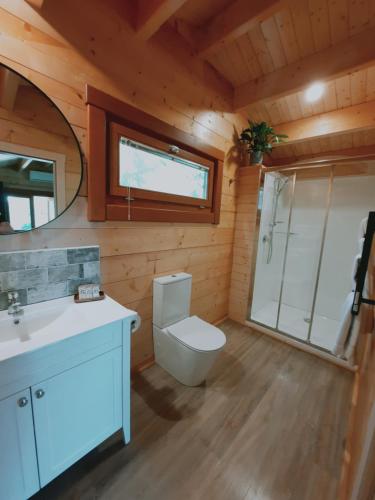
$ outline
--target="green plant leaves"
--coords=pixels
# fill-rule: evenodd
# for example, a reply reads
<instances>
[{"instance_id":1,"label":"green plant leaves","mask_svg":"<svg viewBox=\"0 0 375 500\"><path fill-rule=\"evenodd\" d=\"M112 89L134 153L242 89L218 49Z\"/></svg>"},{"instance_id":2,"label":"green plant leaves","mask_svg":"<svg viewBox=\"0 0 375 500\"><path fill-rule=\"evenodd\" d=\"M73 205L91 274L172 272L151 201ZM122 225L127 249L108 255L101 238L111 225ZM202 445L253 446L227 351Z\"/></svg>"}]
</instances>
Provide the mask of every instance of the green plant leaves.
<instances>
[{"instance_id":1,"label":"green plant leaves","mask_svg":"<svg viewBox=\"0 0 375 500\"><path fill-rule=\"evenodd\" d=\"M288 137L286 134L277 134L274 129L265 122L254 122L248 119L249 127L244 129L240 135L240 141L246 144L250 152L251 151L259 151L269 154L272 150L273 144L285 142L284 140Z\"/></svg>"}]
</instances>

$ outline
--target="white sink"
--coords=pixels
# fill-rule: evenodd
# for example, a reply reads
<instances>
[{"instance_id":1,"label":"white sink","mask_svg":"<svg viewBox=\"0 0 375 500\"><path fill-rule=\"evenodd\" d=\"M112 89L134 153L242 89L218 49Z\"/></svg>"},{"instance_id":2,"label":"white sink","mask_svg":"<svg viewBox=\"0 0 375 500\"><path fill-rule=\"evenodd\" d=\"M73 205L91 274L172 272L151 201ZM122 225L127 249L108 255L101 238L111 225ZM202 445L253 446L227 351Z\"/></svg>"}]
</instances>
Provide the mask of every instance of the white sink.
<instances>
[{"instance_id":1,"label":"white sink","mask_svg":"<svg viewBox=\"0 0 375 500\"><path fill-rule=\"evenodd\" d=\"M44 307L38 304L39 307L31 306L24 307L24 315L18 317L19 323L15 325L13 317L7 314L7 311L0 313L0 344L6 342L19 339L21 341L30 340L30 337L50 325L62 315L67 308L61 305L58 307Z\"/></svg>"},{"instance_id":2,"label":"white sink","mask_svg":"<svg viewBox=\"0 0 375 500\"><path fill-rule=\"evenodd\" d=\"M129 317L133 320L138 314L122 306L107 296L105 300L80 304L75 303L72 296L30 305L24 307L24 314L18 318L20 323L15 324L12 316L8 315L7 311L0 311L0 361L21 354L93 329L115 321L122 320Z\"/></svg>"}]
</instances>

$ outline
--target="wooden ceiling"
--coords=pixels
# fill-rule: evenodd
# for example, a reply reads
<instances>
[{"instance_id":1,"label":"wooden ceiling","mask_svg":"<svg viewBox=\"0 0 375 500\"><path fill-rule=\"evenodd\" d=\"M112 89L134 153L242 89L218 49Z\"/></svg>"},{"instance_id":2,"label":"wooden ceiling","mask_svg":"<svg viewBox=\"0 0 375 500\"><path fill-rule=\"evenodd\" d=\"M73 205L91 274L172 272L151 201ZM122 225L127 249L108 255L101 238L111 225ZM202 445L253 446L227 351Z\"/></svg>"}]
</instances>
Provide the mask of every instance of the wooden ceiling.
<instances>
[{"instance_id":1,"label":"wooden ceiling","mask_svg":"<svg viewBox=\"0 0 375 500\"><path fill-rule=\"evenodd\" d=\"M288 144L276 148L273 155L274 161L287 161L339 150L368 151L371 146L375 146L375 0L126 0L127 17L139 38L146 41L162 30L174 31L176 38L184 37L195 57L203 59L213 67L232 91L233 111L238 112L256 121L265 120L289 135ZM326 83L323 97L313 104L307 103L304 93L307 87L316 80ZM42 0L27 0L31 3L42 3Z\"/></svg>"},{"instance_id":2,"label":"wooden ceiling","mask_svg":"<svg viewBox=\"0 0 375 500\"><path fill-rule=\"evenodd\" d=\"M279 131L289 133L289 144L276 148L273 155L274 161L288 161L340 150L352 152L367 151L375 142L375 0L156 0L139 0L139 6L147 2L149 12L158 12L154 33L166 22L189 42L197 57L204 58L233 87L233 109L257 121L264 120L276 126ZM312 104L307 102L304 95L305 89L315 81L326 82L324 97ZM160 11L165 12L161 23Z\"/></svg>"}]
</instances>

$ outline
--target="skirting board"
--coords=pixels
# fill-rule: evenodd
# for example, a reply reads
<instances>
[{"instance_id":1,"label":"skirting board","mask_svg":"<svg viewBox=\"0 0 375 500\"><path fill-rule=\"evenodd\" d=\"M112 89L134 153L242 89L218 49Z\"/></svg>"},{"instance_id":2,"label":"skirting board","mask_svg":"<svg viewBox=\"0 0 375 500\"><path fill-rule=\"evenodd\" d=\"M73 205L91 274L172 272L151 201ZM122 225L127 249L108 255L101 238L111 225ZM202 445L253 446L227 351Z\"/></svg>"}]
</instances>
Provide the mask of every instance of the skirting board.
<instances>
[{"instance_id":1,"label":"skirting board","mask_svg":"<svg viewBox=\"0 0 375 500\"><path fill-rule=\"evenodd\" d=\"M357 365L353 366L348 363L347 361L337 358L334 356L309 346L291 338L278 333L271 330L256 323L251 322L246 320L245 324L253 329L270 336L277 340L291 345L296 348L314 355L320 358L337 365L350 371L355 372L359 369Z\"/></svg>"},{"instance_id":2,"label":"skirting board","mask_svg":"<svg viewBox=\"0 0 375 500\"><path fill-rule=\"evenodd\" d=\"M227 318L228 320L228 315L225 315L224 317L220 319L213 322L212 324L216 326L220 324L226 320Z\"/></svg>"},{"instance_id":3,"label":"skirting board","mask_svg":"<svg viewBox=\"0 0 375 500\"><path fill-rule=\"evenodd\" d=\"M140 373L150 367L155 363L155 359L153 354L152 356L148 358L140 363L136 365L131 368L131 373L133 374Z\"/></svg>"}]
</instances>

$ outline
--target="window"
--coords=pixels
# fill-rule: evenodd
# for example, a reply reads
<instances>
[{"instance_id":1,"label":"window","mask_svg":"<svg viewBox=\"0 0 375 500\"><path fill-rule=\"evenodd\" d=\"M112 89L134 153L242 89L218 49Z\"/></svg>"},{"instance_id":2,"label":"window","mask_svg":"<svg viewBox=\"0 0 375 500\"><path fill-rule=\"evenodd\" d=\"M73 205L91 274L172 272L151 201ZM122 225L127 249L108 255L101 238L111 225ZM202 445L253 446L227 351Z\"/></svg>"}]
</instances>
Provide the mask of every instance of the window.
<instances>
[{"instance_id":1,"label":"window","mask_svg":"<svg viewBox=\"0 0 375 500\"><path fill-rule=\"evenodd\" d=\"M32 196L34 195L9 195L5 197L6 203L5 210L8 215L9 223L14 231L25 231L45 224L55 218L55 202L54 197L38 195Z\"/></svg>"},{"instance_id":2,"label":"window","mask_svg":"<svg viewBox=\"0 0 375 500\"><path fill-rule=\"evenodd\" d=\"M65 168L66 158L62 154L11 143L0 142L0 221L8 222L13 231L26 231L48 223L64 210L71 200L71 175L75 179L74 172L67 172Z\"/></svg>"},{"instance_id":3,"label":"window","mask_svg":"<svg viewBox=\"0 0 375 500\"><path fill-rule=\"evenodd\" d=\"M191 206L199 210L212 208L212 183L214 168L213 162L183 149L116 123L111 123L111 194L117 196L123 196L131 201L152 200L156 202L171 203L182 206L181 209Z\"/></svg>"},{"instance_id":4,"label":"window","mask_svg":"<svg viewBox=\"0 0 375 500\"><path fill-rule=\"evenodd\" d=\"M9 222L11 226L14 231L21 231L30 230L32 227L31 210L29 197L13 196L8 196L7 201L9 213Z\"/></svg>"},{"instance_id":5,"label":"window","mask_svg":"<svg viewBox=\"0 0 375 500\"><path fill-rule=\"evenodd\" d=\"M87 91L89 144L88 145L88 220L131 220L181 222L219 223L223 161L224 153L203 143L198 139L175 128L131 106L88 86Z\"/></svg>"},{"instance_id":6,"label":"window","mask_svg":"<svg viewBox=\"0 0 375 500\"><path fill-rule=\"evenodd\" d=\"M38 227L47 223L52 220L56 217L55 210L55 201L53 197L39 196L33 196L32 203L33 203L34 221L35 227Z\"/></svg>"},{"instance_id":7,"label":"window","mask_svg":"<svg viewBox=\"0 0 375 500\"><path fill-rule=\"evenodd\" d=\"M119 143L119 186L124 187L138 188L145 190L194 198L204 201L208 199L208 188L209 168L182 158L161 151L123 137L121 137Z\"/></svg>"}]
</instances>

